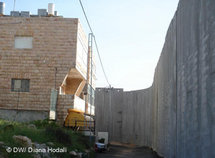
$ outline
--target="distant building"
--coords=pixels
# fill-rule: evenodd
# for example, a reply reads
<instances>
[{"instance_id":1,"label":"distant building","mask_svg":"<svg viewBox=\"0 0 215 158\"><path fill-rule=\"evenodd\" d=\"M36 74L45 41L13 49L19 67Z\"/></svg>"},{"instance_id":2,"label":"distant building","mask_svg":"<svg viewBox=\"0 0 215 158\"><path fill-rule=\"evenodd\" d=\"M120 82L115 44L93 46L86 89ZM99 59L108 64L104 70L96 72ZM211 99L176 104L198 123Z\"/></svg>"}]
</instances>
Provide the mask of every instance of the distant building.
<instances>
[{"instance_id":1,"label":"distant building","mask_svg":"<svg viewBox=\"0 0 215 158\"><path fill-rule=\"evenodd\" d=\"M11 12L11 16L0 16L0 118L15 119L13 120L25 121L39 119L43 119L49 117L56 118L58 121L63 122L67 114L67 109L73 108L88 112L94 115L94 106L90 106L94 103L95 69L94 56L92 59L92 73L89 73L90 79L92 78L88 85L86 85L87 77L87 70L91 72L91 68L87 69L88 62L91 62L88 57L88 41L78 19L74 18L65 18L57 16L48 16L46 10L38 10L39 15L31 15L27 12ZM85 109L86 94L89 94L88 108Z\"/></svg>"}]
</instances>

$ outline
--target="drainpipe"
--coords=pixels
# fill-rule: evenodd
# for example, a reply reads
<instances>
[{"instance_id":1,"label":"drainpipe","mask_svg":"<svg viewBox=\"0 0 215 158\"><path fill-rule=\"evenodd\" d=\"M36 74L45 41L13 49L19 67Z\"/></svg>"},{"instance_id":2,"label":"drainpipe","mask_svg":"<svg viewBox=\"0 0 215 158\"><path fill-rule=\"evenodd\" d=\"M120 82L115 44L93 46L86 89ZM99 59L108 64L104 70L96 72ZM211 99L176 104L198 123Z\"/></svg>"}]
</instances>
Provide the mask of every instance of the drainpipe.
<instances>
[{"instance_id":1,"label":"drainpipe","mask_svg":"<svg viewBox=\"0 0 215 158\"><path fill-rule=\"evenodd\" d=\"M55 67L55 90L57 90L56 87L57 89L56 84L57 72L57 67Z\"/></svg>"}]
</instances>

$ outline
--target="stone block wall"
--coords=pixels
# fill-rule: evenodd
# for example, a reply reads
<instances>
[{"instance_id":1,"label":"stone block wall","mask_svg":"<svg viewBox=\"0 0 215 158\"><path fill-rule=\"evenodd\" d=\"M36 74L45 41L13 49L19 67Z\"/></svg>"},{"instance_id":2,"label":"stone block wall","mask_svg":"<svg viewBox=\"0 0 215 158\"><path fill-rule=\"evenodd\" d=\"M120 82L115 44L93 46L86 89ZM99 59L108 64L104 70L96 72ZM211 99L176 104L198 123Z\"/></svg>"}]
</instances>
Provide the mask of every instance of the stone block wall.
<instances>
[{"instance_id":1,"label":"stone block wall","mask_svg":"<svg viewBox=\"0 0 215 158\"><path fill-rule=\"evenodd\" d=\"M67 75L74 71L74 76L82 76L82 78L86 78L86 65L81 65L83 70L80 72L76 68L77 53L82 53L77 51L77 42L78 38L83 38L82 40L82 44L87 45L87 39L81 27L78 19L74 18L50 17L16 17L2 16L0 19L0 109L6 109L17 110L17 104L19 110L29 110L44 111L48 112L50 108L50 101L51 89L54 88L58 89L61 85ZM30 79L30 87L29 92L12 92L11 89L12 82L11 81L12 77L14 79ZM59 95L57 108L58 114L58 118L63 119L65 116L66 107L73 104L73 99L69 97ZM19 49L15 48L15 37L33 37L32 49ZM77 37L79 33L81 36Z\"/></svg>"},{"instance_id":2,"label":"stone block wall","mask_svg":"<svg viewBox=\"0 0 215 158\"><path fill-rule=\"evenodd\" d=\"M57 111L57 120L60 124L64 124L63 123L67 115L68 111L68 109L73 108L74 100L74 95L58 95L57 106L56 113Z\"/></svg>"}]
</instances>

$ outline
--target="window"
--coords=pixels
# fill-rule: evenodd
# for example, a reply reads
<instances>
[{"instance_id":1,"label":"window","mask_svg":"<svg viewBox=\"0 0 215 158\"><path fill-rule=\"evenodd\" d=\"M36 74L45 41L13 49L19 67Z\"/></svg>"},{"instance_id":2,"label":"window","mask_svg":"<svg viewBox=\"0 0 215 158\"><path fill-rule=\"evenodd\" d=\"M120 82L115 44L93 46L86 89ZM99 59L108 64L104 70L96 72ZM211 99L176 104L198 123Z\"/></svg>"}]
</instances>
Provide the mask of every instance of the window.
<instances>
[{"instance_id":1,"label":"window","mask_svg":"<svg viewBox=\"0 0 215 158\"><path fill-rule=\"evenodd\" d=\"M18 49L32 49L33 46L32 41L33 43L33 38L31 37L21 37L17 36L16 38L15 36L15 48Z\"/></svg>"},{"instance_id":2,"label":"window","mask_svg":"<svg viewBox=\"0 0 215 158\"><path fill-rule=\"evenodd\" d=\"M18 92L29 92L30 84L30 80L28 79L12 79L11 82L11 91Z\"/></svg>"}]
</instances>

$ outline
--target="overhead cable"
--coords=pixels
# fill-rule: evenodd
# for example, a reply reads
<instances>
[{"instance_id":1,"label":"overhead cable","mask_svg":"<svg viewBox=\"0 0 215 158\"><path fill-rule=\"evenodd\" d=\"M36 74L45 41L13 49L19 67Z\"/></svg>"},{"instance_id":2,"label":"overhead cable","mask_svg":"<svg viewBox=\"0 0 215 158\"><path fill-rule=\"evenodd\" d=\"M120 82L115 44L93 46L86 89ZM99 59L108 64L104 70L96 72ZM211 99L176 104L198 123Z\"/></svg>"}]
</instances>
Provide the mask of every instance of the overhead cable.
<instances>
[{"instance_id":1,"label":"overhead cable","mask_svg":"<svg viewBox=\"0 0 215 158\"><path fill-rule=\"evenodd\" d=\"M94 38L93 37L95 44L96 48L99 59L102 69L103 72L105 77L106 81L111 88L110 82L109 84L108 78L105 72L103 64L101 58L98 46L95 35L90 24L86 13L83 5L81 1L82 0L79 0L79 2L81 6L83 12L89 28L91 33L92 33Z\"/></svg>"}]
</instances>

